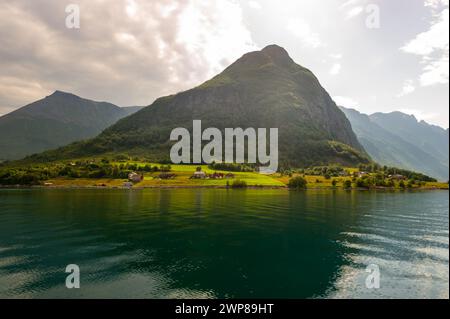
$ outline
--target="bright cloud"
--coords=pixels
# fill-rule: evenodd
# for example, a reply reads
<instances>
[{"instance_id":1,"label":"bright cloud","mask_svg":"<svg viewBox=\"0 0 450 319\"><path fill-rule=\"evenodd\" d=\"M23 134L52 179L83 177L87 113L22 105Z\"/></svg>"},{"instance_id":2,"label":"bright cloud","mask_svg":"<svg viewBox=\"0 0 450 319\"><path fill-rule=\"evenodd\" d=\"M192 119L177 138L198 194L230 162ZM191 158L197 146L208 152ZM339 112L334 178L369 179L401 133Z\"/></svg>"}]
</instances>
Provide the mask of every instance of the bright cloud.
<instances>
[{"instance_id":1,"label":"bright cloud","mask_svg":"<svg viewBox=\"0 0 450 319\"><path fill-rule=\"evenodd\" d=\"M330 74L333 75L337 75L341 72L342 66L340 63L335 63L332 67L330 71Z\"/></svg>"},{"instance_id":2,"label":"bright cloud","mask_svg":"<svg viewBox=\"0 0 450 319\"><path fill-rule=\"evenodd\" d=\"M449 33L448 29L449 17L449 10L447 9L442 11L442 12L438 17L432 24L429 30L425 32L419 34L411 41L404 46L402 50L406 52L418 55L427 56L434 52L438 50L448 50L449 46L449 41L448 37Z\"/></svg>"},{"instance_id":3,"label":"bright cloud","mask_svg":"<svg viewBox=\"0 0 450 319\"><path fill-rule=\"evenodd\" d=\"M360 3L362 1L360 0L349 0L347 1L341 5L341 8L345 8L347 7L356 5Z\"/></svg>"},{"instance_id":4,"label":"bright cloud","mask_svg":"<svg viewBox=\"0 0 450 319\"><path fill-rule=\"evenodd\" d=\"M449 56L447 51L447 54L444 54L440 59L427 63L423 70L424 70L423 74L420 77L420 82L422 86L431 86L437 84L449 84Z\"/></svg>"},{"instance_id":5,"label":"bright cloud","mask_svg":"<svg viewBox=\"0 0 450 319\"><path fill-rule=\"evenodd\" d=\"M334 59L339 60L343 58L343 55L341 54L330 54L330 57Z\"/></svg>"},{"instance_id":6,"label":"bright cloud","mask_svg":"<svg viewBox=\"0 0 450 319\"><path fill-rule=\"evenodd\" d=\"M241 6L233 0L207 1L190 0L171 2L164 0L117 0L107 4L103 1L78 0L81 10L82 27L77 30L64 28L66 2L50 0L31 1L19 0L12 2L0 1L0 106L22 105L41 98L57 89L68 91L93 99L107 100L120 105L134 104L149 105L155 98L190 88L208 79L245 53L257 49L245 24Z\"/></svg>"},{"instance_id":7,"label":"bright cloud","mask_svg":"<svg viewBox=\"0 0 450 319\"><path fill-rule=\"evenodd\" d=\"M250 7L257 10L261 10L262 8L261 4L258 2L254 0L250 0L252 1L248 1L248 3L249 7Z\"/></svg>"},{"instance_id":8,"label":"bright cloud","mask_svg":"<svg viewBox=\"0 0 450 319\"><path fill-rule=\"evenodd\" d=\"M210 1L204 2L196 1L192 1L180 15L178 21L179 25L179 29L176 36L176 43L186 49L193 62L197 64L195 68L191 68L191 83L199 80L211 77L221 71L227 66L246 52L257 50L257 46L253 44L250 32L244 27L241 7L230 1ZM204 70L204 65L208 66L208 70ZM199 74L196 70L200 70Z\"/></svg>"},{"instance_id":9,"label":"bright cloud","mask_svg":"<svg viewBox=\"0 0 450 319\"><path fill-rule=\"evenodd\" d=\"M349 19L359 16L362 12L363 14L364 8L361 6L357 6L355 7L354 7L347 12L347 14L346 18Z\"/></svg>"},{"instance_id":10,"label":"bright cloud","mask_svg":"<svg viewBox=\"0 0 450 319\"><path fill-rule=\"evenodd\" d=\"M408 80L404 82L402 90L398 95L398 97L402 97L408 95L412 93L416 90L415 86L412 84L414 83L413 80Z\"/></svg>"},{"instance_id":11,"label":"bright cloud","mask_svg":"<svg viewBox=\"0 0 450 319\"><path fill-rule=\"evenodd\" d=\"M323 45L322 41L320 39L319 35L313 31L309 24L305 21L301 19L297 18L298 19L292 19L288 22L287 26L287 30L293 35L300 40L303 45L307 47L313 48L317 48Z\"/></svg>"},{"instance_id":12,"label":"bright cloud","mask_svg":"<svg viewBox=\"0 0 450 319\"><path fill-rule=\"evenodd\" d=\"M405 52L419 56L422 60L423 70L419 80L422 86L431 86L437 84L447 84L449 80L449 15L448 0L428 0L425 5L432 8L433 14L433 19L428 30L419 34L412 40L400 49Z\"/></svg>"},{"instance_id":13,"label":"bright cloud","mask_svg":"<svg viewBox=\"0 0 450 319\"><path fill-rule=\"evenodd\" d=\"M441 6L449 6L449 0L425 0L425 6L428 7L437 8Z\"/></svg>"},{"instance_id":14,"label":"bright cloud","mask_svg":"<svg viewBox=\"0 0 450 319\"><path fill-rule=\"evenodd\" d=\"M357 108L359 105L359 103L355 100L353 98L342 96L334 96L333 99L338 106L342 106L348 108Z\"/></svg>"},{"instance_id":15,"label":"bright cloud","mask_svg":"<svg viewBox=\"0 0 450 319\"><path fill-rule=\"evenodd\" d=\"M413 115L420 121L427 121L433 119L434 119L440 115L437 113L431 113L425 112L421 110L413 109L402 109L399 111L409 115Z\"/></svg>"}]
</instances>

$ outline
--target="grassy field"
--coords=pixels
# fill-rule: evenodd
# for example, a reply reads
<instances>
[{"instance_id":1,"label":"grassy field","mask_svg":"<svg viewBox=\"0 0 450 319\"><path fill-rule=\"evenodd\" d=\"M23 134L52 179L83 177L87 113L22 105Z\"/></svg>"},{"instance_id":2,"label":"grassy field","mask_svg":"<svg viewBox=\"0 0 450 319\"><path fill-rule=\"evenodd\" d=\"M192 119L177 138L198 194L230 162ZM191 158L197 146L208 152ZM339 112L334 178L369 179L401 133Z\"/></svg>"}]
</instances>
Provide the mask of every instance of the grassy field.
<instances>
[{"instance_id":1,"label":"grassy field","mask_svg":"<svg viewBox=\"0 0 450 319\"><path fill-rule=\"evenodd\" d=\"M44 163L29 165L5 165L0 172L4 176L26 176L22 174L32 174L41 176L39 180L32 185L59 188L82 187L99 187L114 188L129 187L127 177L129 172L137 171L145 176L141 182L133 184L133 188L172 187L227 187L238 181L245 182L246 186L254 187L286 188L293 177L302 176L307 182L307 188L314 189L343 189L345 182L351 181L352 188L357 188L356 180L350 176L330 177L337 172L320 177L321 167L318 174L316 169L300 170L296 172L304 171L307 175L302 175L289 171L285 174L278 173L270 175L264 175L254 172L232 172L235 178L213 179L190 179L199 166L205 174L221 173L225 175L231 172L211 169L206 165L170 165L170 173L175 177L168 179L161 179L162 173L169 168L165 165L143 161L131 160L113 161L96 158L87 158L70 161ZM430 182L426 183L415 183L402 188L415 189L448 189L448 183ZM345 168L345 172L341 167L342 172L352 175L360 170L357 168ZM11 183L2 185L22 185L31 185L23 183L16 179ZM108 169L107 173L93 174L102 167ZM400 184L397 180L394 184L396 189L401 189ZM374 177L376 173L370 173L368 177ZM72 169L77 174L73 174ZM409 184L409 180L404 183Z\"/></svg>"},{"instance_id":2,"label":"grassy field","mask_svg":"<svg viewBox=\"0 0 450 319\"><path fill-rule=\"evenodd\" d=\"M190 179L198 167L202 167L202 171L208 174L219 173L227 174L231 172L211 170L206 166L192 165L171 165L171 173L177 175L172 179L164 180L159 178L160 173L144 173L144 180L134 185L135 188L150 187L226 187L228 182L231 185L235 180L245 181L249 187L286 187L286 183L274 176L264 175L252 172L233 172L235 177L232 179L206 179L202 180ZM85 179L79 178L75 179L67 178L55 178L45 182L55 187L121 187L128 181L125 179ZM144 166L149 163L131 162L135 164ZM156 166L160 164L150 164Z\"/></svg>"},{"instance_id":3,"label":"grassy field","mask_svg":"<svg viewBox=\"0 0 450 319\"><path fill-rule=\"evenodd\" d=\"M171 173L176 176L172 179L165 180L159 178L160 173L144 173L144 181L134 184L133 188L170 187L225 187L232 184L236 180L244 181L249 187L269 187L286 188L291 178L299 175L288 176L280 174L264 175L253 172L233 172L235 178L231 179L206 179L200 180L190 178L199 166L206 174L221 173L226 174L230 172L211 170L205 165L201 166L197 165L171 165ZM46 181L48 186L59 187L103 187L116 188L123 187L127 180L125 179L93 179L79 178L75 179L67 178L57 178ZM332 178L328 179L323 176L303 176L307 181L307 188L322 189L343 188L345 180L352 180L348 177ZM448 183L428 183L421 189L448 189ZM141 166L147 165L150 163L136 162L129 162ZM359 169L352 168L347 169L353 173ZM336 180L336 187L331 183ZM152 163L151 165L160 165Z\"/></svg>"}]
</instances>

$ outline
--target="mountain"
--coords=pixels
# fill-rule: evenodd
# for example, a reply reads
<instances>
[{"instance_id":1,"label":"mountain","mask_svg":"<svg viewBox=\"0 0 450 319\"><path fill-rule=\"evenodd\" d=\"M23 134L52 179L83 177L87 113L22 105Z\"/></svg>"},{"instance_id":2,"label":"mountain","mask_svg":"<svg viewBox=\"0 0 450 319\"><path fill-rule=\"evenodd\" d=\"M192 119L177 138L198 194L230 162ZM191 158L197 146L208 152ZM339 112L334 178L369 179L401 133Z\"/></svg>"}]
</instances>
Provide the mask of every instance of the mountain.
<instances>
[{"instance_id":1,"label":"mountain","mask_svg":"<svg viewBox=\"0 0 450 319\"><path fill-rule=\"evenodd\" d=\"M448 180L449 176L449 169L448 150L449 146L448 131L436 126L430 125L424 122L418 122L414 116L407 115L400 112L395 112L387 114L377 113L369 116L352 109L348 109L341 107L352 125L353 129L362 145L372 158L372 159L381 164L403 168L424 173L442 180Z\"/></svg>"},{"instance_id":2,"label":"mountain","mask_svg":"<svg viewBox=\"0 0 450 319\"><path fill-rule=\"evenodd\" d=\"M23 107L0 118L0 160L11 160L23 158L28 155L59 147L80 140L91 138L97 135L103 130L116 122L120 119L137 111L139 107L121 108L113 104L102 102L96 102L81 98L73 94L57 91L52 95Z\"/></svg>"},{"instance_id":3,"label":"mountain","mask_svg":"<svg viewBox=\"0 0 450 319\"><path fill-rule=\"evenodd\" d=\"M422 150L439 159L448 166L449 156L449 132L441 127L429 124L424 121L418 121L413 115L409 115L399 112L386 113L376 113L370 116L371 120L387 130L399 136L408 142L413 143Z\"/></svg>"},{"instance_id":4,"label":"mountain","mask_svg":"<svg viewBox=\"0 0 450 319\"><path fill-rule=\"evenodd\" d=\"M169 160L169 151L172 143L168 141L173 128L182 127L192 130L192 120L202 120L202 128L213 127L223 130L227 128L279 128L279 150L281 164L300 166L336 163L352 165L370 161L351 128L350 122L336 105L311 71L295 63L283 48L273 45L260 51L252 52L246 54L214 78L195 88L178 94L158 99L150 106L120 121L106 130L96 138L86 142L74 144L56 151L44 154L40 157L45 160L77 157L110 153L145 154L155 160Z\"/></svg>"},{"instance_id":5,"label":"mountain","mask_svg":"<svg viewBox=\"0 0 450 319\"><path fill-rule=\"evenodd\" d=\"M128 116L137 112L144 108L144 106L129 106L125 107L122 107L122 110L126 112L123 114L127 114L126 115L122 117L124 117Z\"/></svg>"}]
</instances>

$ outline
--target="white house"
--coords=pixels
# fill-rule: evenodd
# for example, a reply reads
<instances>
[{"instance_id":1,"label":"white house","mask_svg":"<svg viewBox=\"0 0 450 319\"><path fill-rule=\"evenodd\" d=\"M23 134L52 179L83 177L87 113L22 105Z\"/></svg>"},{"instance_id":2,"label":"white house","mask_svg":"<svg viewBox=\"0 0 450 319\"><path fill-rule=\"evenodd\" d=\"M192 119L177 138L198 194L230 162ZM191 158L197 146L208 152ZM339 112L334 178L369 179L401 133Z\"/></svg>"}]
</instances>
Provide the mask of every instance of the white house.
<instances>
[{"instance_id":1,"label":"white house","mask_svg":"<svg viewBox=\"0 0 450 319\"><path fill-rule=\"evenodd\" d=\"M143 175L135 173L136 172L133 172L129 174L128 177L129 180L134 183L138 183L142 181L143 179Z\"/></svg>"},{"instance_id":2,"label":"white house","mask_svg":"<svg viewBox=\"0 0 450 319\"><path fill-rule=\"evenodd\" d=\"M207 178L207 174L205 172L201 171L196 171L192 177L194 179L205 179Z\"/></svg>"}]
</instances>

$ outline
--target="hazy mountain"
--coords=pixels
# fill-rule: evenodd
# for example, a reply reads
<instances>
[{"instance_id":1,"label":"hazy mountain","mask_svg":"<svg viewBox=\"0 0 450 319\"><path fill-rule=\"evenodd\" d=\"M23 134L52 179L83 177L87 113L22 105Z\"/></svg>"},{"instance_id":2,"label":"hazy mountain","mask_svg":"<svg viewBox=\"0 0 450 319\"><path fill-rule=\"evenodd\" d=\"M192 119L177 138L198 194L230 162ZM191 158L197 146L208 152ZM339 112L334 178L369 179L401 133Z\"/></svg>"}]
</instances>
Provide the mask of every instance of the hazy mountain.
<instances>
[{"instance_id":1,"label":"hazy mountain","mask_svg":"<svg viewBox=\"0 0 450 319\"><path fill-rule=\"evenodd\" d=\"M122 107L122 110L125 111L126 116L128 116L137 112L143 109L146 106L128 106L126 107Z\"/></svg>"},{"instance_id":2,"label":"hazy mountain","mask_svg":"<svg viewBox=\"0 0 450 319\"><path fill-rule=\"evenodd\" d=\"M413 115L409 115L399 112L387 113L376 113L370 116L371 120L387 130L399 136L408 142L413 143L422 150L439 159L448 166L449 156L449 132L441 127L429 124L424 121L418 121Z\"/></svg>"},{"instance_id":3,"label":"hazy mountain","mask_svg":"<svg viewBox=\"0 0 450 319\"><path fill-rule=\"evenodd\" d=\"M196 88L174 95L158 99L150 106L120 121L103 132L100 136L87 142L75 144L57 151L44 154L41 158L48 159L68 158L112 152L137 153L168 160L171 143L169 139L172 129L179 127L191 129L193 120L202 120L203 127L229 128L279 128L279 145L280 157L283 163L295 165L305 165L334 163L353 164L369 161L367 156L352 130L349 122L343 113L332 100L312 72L295 63L283 48L273 45L259 51L246 54L214 78Z\"/></svg>"},{"instance_id":4,"label":"hazy mountain","mask_svg":"<svg viewBox=\"0 0 450 319\"><path fill-rule=\"evenodd\" d=\"M449 174L448 148L449 146L448 131L436 126L430 125L424 122L419 122L412 116L397 112L386 114L379 113L369 116L352 109L342 108L352 125L353 129L361 143L372 158L380 164L404 168L424 173L442 180L448 180Z\"/></svg>"},{"instance_id":5,"label":"hazy mountain","mask_svg":"<svg viewBox=\"0 0 450 319\"><path fill-rule=\"evenodd\" d=\"M78 97L72 94L56 91L55 93L43 99L23 107L0 118L0 160L10 160L23 158L28 155L63 146L76 141L91 138L99 134L103 130L120 119L137 111L139 107L121 108L113 104L102 102L96 102Z\"/></svg>"}]
</instances>

